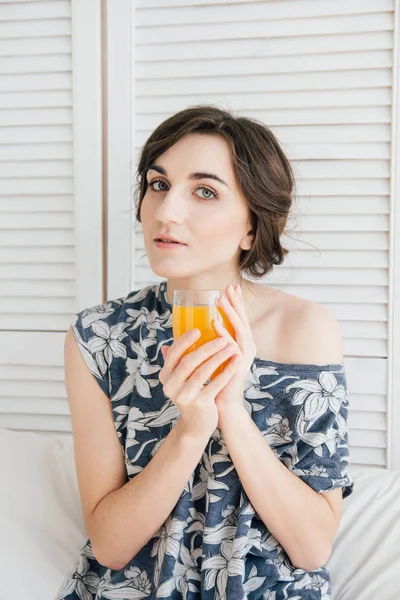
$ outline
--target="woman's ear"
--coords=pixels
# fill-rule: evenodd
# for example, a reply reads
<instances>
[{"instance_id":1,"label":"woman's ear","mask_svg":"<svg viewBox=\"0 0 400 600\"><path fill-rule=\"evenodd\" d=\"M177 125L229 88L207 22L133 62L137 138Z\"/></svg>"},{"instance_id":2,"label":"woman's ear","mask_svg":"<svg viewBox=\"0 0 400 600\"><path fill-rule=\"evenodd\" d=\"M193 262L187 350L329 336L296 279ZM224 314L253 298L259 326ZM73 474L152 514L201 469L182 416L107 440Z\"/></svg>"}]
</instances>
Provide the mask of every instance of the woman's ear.
<instances>
[{"instance_id":1,"label":"woman's ear","mask_svg":"<svg viewBox=\"0 0 400 600\"><path fill-rule=\"evenodd\" d=\"M251 228L246 235L242 238L241 244L241 248L244 250L250 250L252 246L254 240L254 236L253 231Z\"/></svg>"}]
</instances>

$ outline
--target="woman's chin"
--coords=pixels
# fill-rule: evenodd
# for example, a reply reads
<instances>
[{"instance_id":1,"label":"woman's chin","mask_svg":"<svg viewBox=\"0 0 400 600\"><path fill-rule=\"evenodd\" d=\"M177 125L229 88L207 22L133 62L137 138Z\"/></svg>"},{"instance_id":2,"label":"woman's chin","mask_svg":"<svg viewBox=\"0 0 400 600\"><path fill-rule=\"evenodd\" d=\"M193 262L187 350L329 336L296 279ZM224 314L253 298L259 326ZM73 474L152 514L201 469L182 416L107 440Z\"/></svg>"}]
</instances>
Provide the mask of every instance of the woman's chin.
<instances>
[{"instance_id":1,"label":"woman's chin","mask_svg":"<svg viewBox=\"0 0 400 600\"><path fill-rule=\"evenodd\" d=\"M164 279L171 279L185 277L189 275L187 269L183 270L173 266L169 267L164 265L161 266L158 261L155 265L150 263L150 267L154 274Z\"/></svg>"}]
</instances>

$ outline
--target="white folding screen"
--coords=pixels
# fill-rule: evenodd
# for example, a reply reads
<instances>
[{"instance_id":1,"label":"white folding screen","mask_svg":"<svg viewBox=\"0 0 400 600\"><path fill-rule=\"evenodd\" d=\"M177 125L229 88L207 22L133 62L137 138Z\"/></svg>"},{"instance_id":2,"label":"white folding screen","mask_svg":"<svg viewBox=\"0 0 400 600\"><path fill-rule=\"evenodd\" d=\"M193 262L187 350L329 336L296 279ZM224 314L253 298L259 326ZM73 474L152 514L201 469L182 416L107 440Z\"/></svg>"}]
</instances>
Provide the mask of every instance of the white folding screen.
<instances>
[{"instance_id":1,"label":"white folding screen","mask_svg":"<svg viewBox=\"0 0 400 600\"><path fill-rule=\"evenodd\" d=\"M64 381L63 346L66 330L75 311L103 301L102 254L102 128L101 79L101 8L98 0L2 2L0 6L0 345L0 427L41 432L61 433L70 431L70 421Z\"/></svg>"},{"instance_id":2,"label":"white folding screen","mask_svg":"<svg viewBox=\"0 0 400 600\"><path fill-rule=\"evenodd\" d=\"M132 197L138 153L153 129L172 113L193 104L211 103L264 121L277 136L295 169L299 193L284 243L291 251L284 264L263 280L267 283L324 305L338 318L343 338L350 397L349 436L353 464L368 466L400 466L400 448L395 433L400 422L399 375L400 360L395 327L400 299L395 290L400 255L395 245L395 226L400 232L396 211L395 176L397 125L397 48L394 37L399 8L394 0L295 0L231 2L181 1L178 5L167 0L120 0L107 5L107 31L114 44L108 47L108 73L116 68L130 78L128 92L126 77L108 88L108 154L112 165L120 164L119 173L109 173L108 185L109 224L118 223L108 240L108 298L116 297L160 279L149 270L140 225L134 223ZM122 152L114 131L124 123L130 129L124 128ZM115 194L121 187L121 175L126 194Z\"/></svg>"}]
</instances>

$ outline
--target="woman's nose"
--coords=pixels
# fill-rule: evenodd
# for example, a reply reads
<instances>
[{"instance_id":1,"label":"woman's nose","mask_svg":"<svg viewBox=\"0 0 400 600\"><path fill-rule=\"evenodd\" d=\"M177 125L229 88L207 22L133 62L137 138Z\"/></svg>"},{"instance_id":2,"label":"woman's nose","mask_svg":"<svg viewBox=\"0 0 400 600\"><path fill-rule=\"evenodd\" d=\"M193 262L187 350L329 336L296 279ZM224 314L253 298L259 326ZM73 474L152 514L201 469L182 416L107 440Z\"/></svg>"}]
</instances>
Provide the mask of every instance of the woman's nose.
<instances>
[{"instance_id":1,"label":"woman's nose","mask_svg":"<svg viewBox=\"0 0 400 600\"><path fill-rule=\"evenodd\" d=\"M182 221L184 214L184 203L182 199L182 195L175 191L170 190L165 194L155 212L156 218L160 221L166 222L171 221L178 222Z\"/></svg>"}]
</instances>

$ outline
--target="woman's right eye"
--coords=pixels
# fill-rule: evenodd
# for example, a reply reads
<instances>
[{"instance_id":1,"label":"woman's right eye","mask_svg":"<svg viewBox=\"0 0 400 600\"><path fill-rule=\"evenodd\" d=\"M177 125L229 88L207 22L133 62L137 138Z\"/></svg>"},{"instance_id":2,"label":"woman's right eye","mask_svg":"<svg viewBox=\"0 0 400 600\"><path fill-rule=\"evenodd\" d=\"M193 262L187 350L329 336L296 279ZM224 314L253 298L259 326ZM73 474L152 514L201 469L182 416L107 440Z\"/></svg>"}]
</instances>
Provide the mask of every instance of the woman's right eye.
<instances>
[{"instance_id":1,"label":"woman's right eye","mask_svg":"<svg viewBox=\"0 0 400 600\"><path fill-rule=\"evenodd\" d=\"M164 191L166 190L155 189L153 186L157 183L163 184L167 187L168 187L166 183L164 181L160 180L153 180L149 185L149 187L155 191Z\"/></svg>"}]
</instances>

